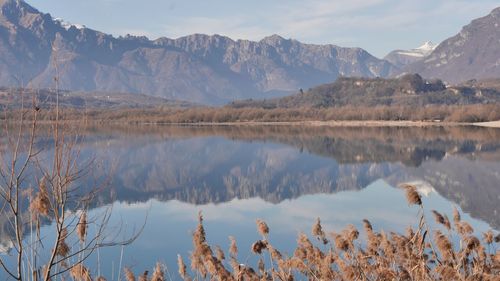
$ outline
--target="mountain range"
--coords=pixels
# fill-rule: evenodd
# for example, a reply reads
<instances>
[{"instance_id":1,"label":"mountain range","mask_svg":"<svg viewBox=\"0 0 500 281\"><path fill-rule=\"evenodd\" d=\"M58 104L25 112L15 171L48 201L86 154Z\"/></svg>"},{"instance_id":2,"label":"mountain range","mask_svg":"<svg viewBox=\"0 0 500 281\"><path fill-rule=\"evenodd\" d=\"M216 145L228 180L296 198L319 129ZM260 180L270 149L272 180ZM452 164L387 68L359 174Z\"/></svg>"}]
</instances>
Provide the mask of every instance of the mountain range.
<instances>
[{"instance_id":1,"label":"mountain range","mask_svg":"<svg viewBox=\"0 0 500 281\"><path fill-rule=\"evenodd\" d=\"M259 41L235 40L223 36L195 34L176 39L162 38L154 40L136 36L115 37L80 25L73 25L39 11L22 0L0 0L0 86L11 87L52 88L56 77L60 88L71 91L140 93L165 98L209 104L221 104L238 99L279 97L297 92L299 88L308 88L333 81L342 76L369 77L393 77L405 72L419 72L425 77L443 77L447 81L453 81L499 76L498 48L499 30L491 30L499 20L500 8L495 9L488 17L474 21L459 34L467 34L452 41L456 36L444 42L429 54L425 52L416 56L402 52L392 54L380 60L361 48L345 48L334 45L319 45L307 44L273 35ZM463 70L462 58L469 58L476 53L482 58L472 59L473 69L484 66L484 71ZM437 67L431 60L441 54L448 54L446 67ZM467 54L456 57L457 39ZM489 42L469 42L470 39L476 41L482 36ZM455 76L455 72L464 74Z\"/></svg>"}]
</instances>

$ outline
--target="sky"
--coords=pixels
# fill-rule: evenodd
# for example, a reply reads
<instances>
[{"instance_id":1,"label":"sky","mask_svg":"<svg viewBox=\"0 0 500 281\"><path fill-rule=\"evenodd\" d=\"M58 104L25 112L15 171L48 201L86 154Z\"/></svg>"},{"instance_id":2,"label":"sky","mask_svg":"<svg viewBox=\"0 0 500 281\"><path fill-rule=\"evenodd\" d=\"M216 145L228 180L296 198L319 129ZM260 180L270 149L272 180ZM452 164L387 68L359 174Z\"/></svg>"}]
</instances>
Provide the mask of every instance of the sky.
<instances>
[{"instance_id":1,"label":"sky","mask_svg":"<svg viewBox=\"0 0 500 281\"><path fill-rule=\"evenodd\" d=\"M305 43L324 44L333 44L345 47L360 47L381 58L394 49L409 49L420 46L425 40L438 43L458 33L463 26L469 23L472 19L487 15L491 10L500 5L499 0L311 0L115 0L27 0L27 2L41 11L75 24L82 24L90 28L115 35L145 35L152 39L160 37L176 38L195 33L224 35L236 39L258 40L273 34L295 39Z\"/></svg>"}]
</instances>

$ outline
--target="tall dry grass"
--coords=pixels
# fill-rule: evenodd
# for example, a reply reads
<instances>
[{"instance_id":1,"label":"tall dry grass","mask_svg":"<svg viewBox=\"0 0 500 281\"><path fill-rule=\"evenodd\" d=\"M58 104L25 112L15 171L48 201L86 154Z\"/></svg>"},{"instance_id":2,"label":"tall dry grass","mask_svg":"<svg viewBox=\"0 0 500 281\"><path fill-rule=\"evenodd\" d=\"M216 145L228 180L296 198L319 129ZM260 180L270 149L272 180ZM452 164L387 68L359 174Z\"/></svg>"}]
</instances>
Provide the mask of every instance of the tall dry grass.
<instances>
[{"instance_id":1,"label":"tall dry grass","mask_svg":"<svg viewBox=\"0 0 500 281\"><path fill-rule=\"evenodd\" d=\"M227 257L219 247L213 247L207 242L202 215L199 213L199 222L193 234L193 251L189 258L190 272L182 257L178 256L178 270L180 278L185 281L206 280L252 281L273 280L289 281L296 280L453 280L500 280L500 251L497 247L500 241L500 236L488 231L478 238L470 224L462 219L459 211L455 208L451 219L435 210L431 211L433 218L439 226L432 229L424 212L424 208L421 196L413 185L404 185L408 204L419 206L418 224L407 229L406 233L376 231L368 220L363 220L363 230L358 230L352 224L339 232L325 232L319 218L313 224L310 236L303 233L299 234L295 251L290 256L283 254L270 243L271 230L264 220L257 220L256 228L261 237L252 244L250 251L260 259L255 267L238 260L238 249L235 238L231 237ZM136 277L127 268L126 275L128 281L134 281Z\"/></svg>"},{"instance_id":2,"label":"tall dry grass","mask_svg":"<svg viewBox=\"0 0 500 281\"><path fill-rule=\"evenodd\" d=\"M500 120L500 104L476 104L474 105L429 105L421 107L409 106L350 106L319 108L315 107L280 108L268 108L250 107L236 108L228 106L222 107L196 107L184 109L174 108L147 108L89 109L84 111L70 108L61 108L60 115L67 121L79 121L84 120L90 123L125 123L129 124L142 123L159 123L163 124L174 123L194 124L199 123L233 123L256 122L287 122L310 121L433 121L438 120L448 122L470 123ZM41 122L52 122L55 118L55 111L42 109L38 114ZM0 115L0 121L15 121L8 117Z\"/></svg>"},{"instance_id":3,"label":"tall dry grass","mask_svg":"<svg viewBox=\"0 0 500 281\"><path fill-rule=\"evenodd\" d=\"M258 257L259 261L255 266L242 261L238 256L240 250L234 237L229 237L230 243L227 253L220 248L211 246L208 241L201 212L198 218L198 224L192 235L193 248L187 266L182 256L178 255L178 278L187 281L212 280L244 281L279 280L283 281L300 280L473 280L500 280L500 235L495 235L493 231L487 231L479 236L468 222L462 219L460 212L455 208L451 218L436 210L431 210L432 218L438 226L433 228L424 212L424 202L416 187L411 185L404 185L407 203L418 207L417 224L408 228L405 233L377 231L368 220L363 220L363 230L351 225L339 232L329 232L322 226L320 218L313 222L310 235L299 234L294 252L290 255L283 254L270 242L271 228L264 220L256 220L256 230L260 237L252 245L249 251ZM130 269L124 268L124 279L128 281L162 281L175 279L165 275L165 267L159 263L151 270L152 274L147 270L137 275ZM47 208L47 186L43 179L29 209L42 216L50 215L53 211ZM103 277L93 278L91 269L85 266L83 261L68 267L70 277L76 281L106 280ZM76 229L77 238L83 243L86 239L88 223L87 212L83 210L79 216ZM57 256L62 258L68 256L70 249L66 241L68 234L67 228L62 228L56 249Z\"/></svg>"},{"instance_id":4,"label":"tall dry grass","mask_svg":"<svg viewBox=\"0 0 500 281\"><path fill-rule=\"evenodd\" d=\"M255 266L244 262L238 258L240 250L234 237L229 237L229 245L227 253L219 247L214 247L209 244L204 226L202 213L199 214L197 227L192 234L193 249L186 264L182 256L178 255L178 277L165 274L167 268L158 262L152 269L152 274L147 270L137 274L128 268L124 269L123 279L127 281L157 281L174 280L195 281L204 280L237 281L256 281L271 280L275 281L310 280L416 280L476 280L493 281L500 280L500 234L496 235L490 230L479 236L468 222L462 219L460 212L455 208L451 218L433 209L431 215L437 226L432 227L424 212L424 203L421 196L413 185L403 185L409 205L418 206L417 224L407 228L405 233L377 231L367 219L363 220L363 230L351 225L339 232L329 232L323 228L320 218L313 222L310 235L299 233L293 254L287 255L278 250L270 241L272 230L264 220L256 220L256 230L260 237L252 245L249 251L258 257L258 262ZM74 264L68 274L74 281L107 280L103 277L91 277L92 270L82 263ZM87 221L86 212L81 212L79 223L78 237L85 239ZM69 254L64 248L67 231L63 229L58 255L63 256Z\"/></svg>"}]
</instances>

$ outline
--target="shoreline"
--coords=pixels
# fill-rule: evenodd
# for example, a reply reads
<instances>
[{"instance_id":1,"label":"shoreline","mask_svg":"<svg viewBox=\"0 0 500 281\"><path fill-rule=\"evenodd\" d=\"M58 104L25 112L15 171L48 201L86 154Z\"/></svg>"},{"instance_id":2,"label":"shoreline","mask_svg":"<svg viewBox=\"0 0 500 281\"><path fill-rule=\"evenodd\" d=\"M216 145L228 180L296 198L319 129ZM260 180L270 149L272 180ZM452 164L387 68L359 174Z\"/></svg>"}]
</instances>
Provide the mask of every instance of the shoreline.
<instances>
[{"instance_id":1,"label":"shoreline","mask_svg":"<svg viewBox=\"0 0 500 281\"><path fill-rule=\"evenodd\" d=\"M161 125L197 126L299 126L322 127L429 127L434 126L438 127L443 126L465 126L472 125L469 123L445 122L415 121L386 121L372 120L362 121L358 120L348 121L335 121L284 121L283 122L277 121L254 121L232 122L208 122L186 123L144 123L142 124Z\"/></svg>"},{"instance_id":2,"label":"shoreline","mask_svg":"<svg viewBox=\"0 0 500 281\"><path fill-rule=\"evenodd\" d=\"M469 122L449 122L427 121L408 121L372 120L360 120L338 121L333 120L329 121L314 121L310 120L306 121L252 121L230 122L179 122L181 123L167 122L137 121L87 120L83 122L87 124L106 125L131 125L166 126L170 125L175 126L299 126L322 127L447 127L468 126L472 126L488 128L500 128L500 121L482 122L471 123ZM54 122L52 121L38 120L37 123L42 125L51 124ZM60 120L64 123L78 123L82 122L81 120ZM5 120L0 120L0 124L6 122Z\"/></svg>"}]
</instances>

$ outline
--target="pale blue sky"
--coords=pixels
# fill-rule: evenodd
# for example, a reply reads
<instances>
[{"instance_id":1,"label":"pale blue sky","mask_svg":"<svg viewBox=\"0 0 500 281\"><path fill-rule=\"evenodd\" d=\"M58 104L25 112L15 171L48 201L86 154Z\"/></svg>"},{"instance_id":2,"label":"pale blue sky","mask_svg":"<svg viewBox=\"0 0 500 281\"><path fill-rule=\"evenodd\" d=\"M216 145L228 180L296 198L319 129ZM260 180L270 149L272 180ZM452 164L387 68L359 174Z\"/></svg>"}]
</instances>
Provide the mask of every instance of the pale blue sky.
<instances>
[{"instance_id":1,"label":"pale blue sky","mask_svg":"<svg viewBox=\"0 0 500 281\"><path fill-rule=\"evenodd\" d=\"M244 39L259 40L267 35L278 34L286 38L293 38L308 43L328 43L349 47L361 47L380 58L393 49L407 49L418 46L425 41L430 40L437 43L459 32L461 28L475 18L483 16L500 4L499 0L315 0L139 0L28 0L26 1L42 11L76 24L83 24L91 28L115 35L145 35L153 39L164 36L174 38L194 33L216 34L225 35L235 39Z\"/></svg>"}]
</instances>

